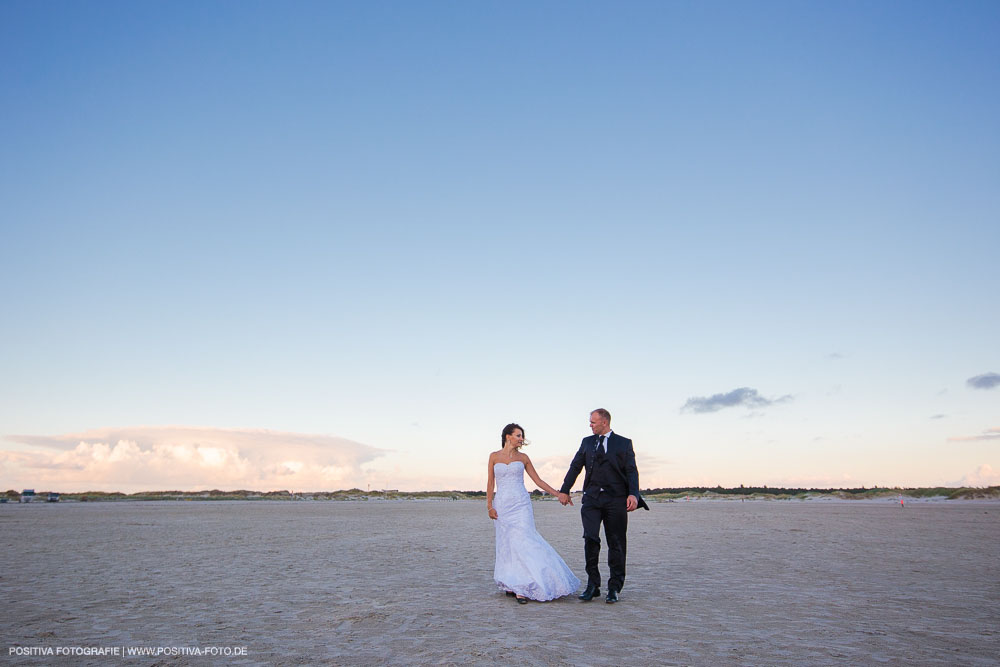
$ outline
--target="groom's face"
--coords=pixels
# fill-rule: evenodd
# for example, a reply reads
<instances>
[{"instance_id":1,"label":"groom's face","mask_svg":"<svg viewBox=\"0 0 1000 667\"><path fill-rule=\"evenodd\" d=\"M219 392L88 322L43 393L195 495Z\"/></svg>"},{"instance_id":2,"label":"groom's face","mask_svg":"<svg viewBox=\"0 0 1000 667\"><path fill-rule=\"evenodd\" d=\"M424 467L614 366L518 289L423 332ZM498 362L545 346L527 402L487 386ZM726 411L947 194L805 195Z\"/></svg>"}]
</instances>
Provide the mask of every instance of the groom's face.
<instances>
[{"instance_id":1,"label":"groom's face","mask_svg":"<svg viewBox=\"0 0 1000 667\"><path fill-rule=\"evenodd\" d=\"M603 435L608 429L608 421L604 419L596 413L592 413L590 416L590 426L594 435Z\"/></svg>"}]
</instances>

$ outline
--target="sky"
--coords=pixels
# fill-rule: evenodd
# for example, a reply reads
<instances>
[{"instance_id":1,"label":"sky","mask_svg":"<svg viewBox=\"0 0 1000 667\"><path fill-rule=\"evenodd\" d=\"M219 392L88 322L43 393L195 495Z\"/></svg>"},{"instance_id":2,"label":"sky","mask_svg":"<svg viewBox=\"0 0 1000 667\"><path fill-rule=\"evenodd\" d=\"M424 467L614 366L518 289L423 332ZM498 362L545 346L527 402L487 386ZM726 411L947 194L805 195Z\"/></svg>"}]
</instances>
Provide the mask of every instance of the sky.
<instances>
[{"instance_id":1,"label":"sky","mask_svg":"<svg viewBox=\"0 0 1000 667\"><path fill-rule=\"evenodd\" d=\"M643 488L686 486L982 486L1000 483L1000 9L996 2L305 2L73 2L6 0L0 14L0 488L59 490L485 489L487 460L505 424L517 421L533 444L524 449L547 482L558 487L597 407L611 410L613 430L633 440Z\"/></svg>"}]
</instances>

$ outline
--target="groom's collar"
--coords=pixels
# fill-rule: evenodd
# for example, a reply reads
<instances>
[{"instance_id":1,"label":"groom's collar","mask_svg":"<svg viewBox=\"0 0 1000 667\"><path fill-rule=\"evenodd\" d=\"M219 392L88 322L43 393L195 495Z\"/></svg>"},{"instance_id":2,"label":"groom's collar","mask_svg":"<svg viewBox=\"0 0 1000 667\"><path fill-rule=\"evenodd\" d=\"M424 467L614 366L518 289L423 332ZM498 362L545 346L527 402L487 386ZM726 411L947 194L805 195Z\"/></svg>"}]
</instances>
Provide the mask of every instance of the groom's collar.
<instances>
[{"instance_id":1,"label":"groom's collar","mask_svg":"<svg viewBox=\"0 0 1000 667\"><path fill-rule=\"evenodd\" d=\"M597 435L596 437L600 438L601 437L605 437L605 439L609 438L613 431L609 429L607 433Z\"/></svg>"}]
</instances>

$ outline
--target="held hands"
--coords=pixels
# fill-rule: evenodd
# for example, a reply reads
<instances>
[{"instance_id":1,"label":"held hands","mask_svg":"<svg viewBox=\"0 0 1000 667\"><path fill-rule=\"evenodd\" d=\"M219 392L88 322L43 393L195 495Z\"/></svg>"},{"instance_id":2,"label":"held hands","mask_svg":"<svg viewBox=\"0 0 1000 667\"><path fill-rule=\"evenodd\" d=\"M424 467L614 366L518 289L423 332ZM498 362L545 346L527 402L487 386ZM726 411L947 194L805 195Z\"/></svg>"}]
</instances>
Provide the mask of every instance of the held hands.
<instances>
[{"instance_id":1,"label":"held hands","mask_svg":"<svg viewBox=\"0 0 1000 667\"><path fill-rule=\"evenodd\" d=\"M569 494L560 492L557 495L559 501L563 506L570 505L572 506L573 504L572 500Z\"/></svg>"},{"instance_id":2,"label":"held hands","mask_svg":"<svg viewBox=\"0 0 1000 667\"><path fill-rule=\"evenodd\" d=\"M637 496L629 495L626 502L626 508L628 512L632 512L638 508L638 501L636 497Z\"/></svg>"}]
</instances>

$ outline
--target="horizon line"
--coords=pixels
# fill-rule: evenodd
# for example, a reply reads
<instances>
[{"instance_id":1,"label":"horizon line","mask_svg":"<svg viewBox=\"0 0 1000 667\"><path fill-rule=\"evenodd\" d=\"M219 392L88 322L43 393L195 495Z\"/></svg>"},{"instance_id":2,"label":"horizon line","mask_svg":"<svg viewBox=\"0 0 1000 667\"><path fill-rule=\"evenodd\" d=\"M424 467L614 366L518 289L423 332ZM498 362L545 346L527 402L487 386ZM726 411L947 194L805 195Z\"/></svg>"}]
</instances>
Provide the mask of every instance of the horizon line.
<instances>
[{"instance_id":1,"label":"horizon line","mask_svg":"<svg viewBox=\"0 0 1000 667\"><path fill-rule=\"evenodd\" d=\"M352 493L381 494L391 493L400 494L458 493L467 494L485 494L487 490L433 489L410 491L403 491L396 489L371 489L367 490L355 487L345 489L308 491L284 489L265 491L244 488L230 489L213 488L186 491L177 489L152 489L129 492L89 490L81 491L63 491L24 489L20 492L10 489L0 493L4 496L19 496L25 491L39 494L54 493L61 495L106 494L129 496L147 494L178 494L182 495L203 494L239 494L270 495L281 494L296 495ZM699 486L659 487L640 489L641 494L672 493L687 491L716 491L774 492L789 491L809 492L868 491L874 490L901 491L944 489L960 490L965 489L985 489L1000 488L1000 485L970 486L885 486L827 487L763 486L746 486L732 487L697 485ZM536 489L528 492L533 494L552 495ZM582 490L570 491L570 495L583 492Z\"/></svg>"}]
</instances>

